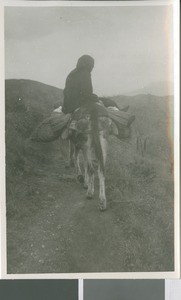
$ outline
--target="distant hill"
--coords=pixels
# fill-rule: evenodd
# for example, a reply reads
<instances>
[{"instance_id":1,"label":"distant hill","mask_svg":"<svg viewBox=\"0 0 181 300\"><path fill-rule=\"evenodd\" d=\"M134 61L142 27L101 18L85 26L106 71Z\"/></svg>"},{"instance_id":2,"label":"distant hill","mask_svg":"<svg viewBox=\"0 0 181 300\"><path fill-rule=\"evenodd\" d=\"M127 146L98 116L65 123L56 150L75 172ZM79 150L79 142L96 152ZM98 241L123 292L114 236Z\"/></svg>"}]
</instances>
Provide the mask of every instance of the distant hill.
<instances>
[{"instance_id":1,"label":"distant hill","mask_svg":"<svg viewBox=\"0 0 181 300\"><path fill-rule=\"evenodd\" d=\"M15 179L15 175L21 174L24 172L34 172L35 166L48 159L48 154L53 148L53 143L38 145L32 143L28 140L34 130L45 118L50 116L55 104L61 105L63 98L63 94L62 90L36 81L20 79L20 80L11 79L5 81L5 104L6 120L5 124L6 142L6 163L7 185Z\"/></svg>"},{"instance_id":2,"label":"distant hill","mask_svg":"<svg viewBox=\"0 0 181 300\"><path fill-rule=\"evenodd\" d=\"M47 162L49 155L56 145L56 143L48 143L44 144L31 143L29 138L39 123L51 114L55 104L62 104L63 96L62 90L42 83L30 80L6 80L5 85L6 120L6 164L7 186L11 185L11 181L15 179L18 173L21 176L24 172L31 173L35 172L37 165ZM170 129L168 125L173 123L173 97L160 97L147 94L131 96L120 95L111 98L116 101L119 106L129 105L129 112L135 115L136 118L132 126L133 131L139 132L140 136L149 138L148 154L155 162L155 157L159 163L164 164L170 160L171 147L169 133ZM15 181L14 186L17 186Z\"/></svg>"},{"instance_id":3,"label":"distant hill","mask_svg":"<svg viewBox=\"0 0 181 300\"><path fill-rule=\"evenodd\" d=\"M134 96L128 96L122 95L113 97L113 101L114 99L120 107L128 104L130 106L130 110L136 117L140 132L144 134L153 134L154 130L156 131L163 130L165 133L168 128L168 123L170 124L171 121L173 121L173 96L166 96L162 97L149 94L142 94Z\"/></svg>"},{"instance_id":4,"label":"distant hill","mask_svg":"<svg viewBox=\"0 0 181 300\"><path fill-rule=\"evenodd\" d=\"M27 110L32 109L45 115L49 114L53 110L56 103L62 104L63 98L63 90L35 81L22 79L19 80L15 79L9 79L5 81L5 90L6 108L6 112L14 111L15 107L19 107L21 102L25 106Z\"/></svg>"},{"instance_id":5,"label":"distant hill","mask_svg":"<svg viewBox=\"0 0 181 300\"><path fill-rule=\"evenodd\" d=\"M58 104L61 105L63 101L63 90L58 88L41 83L36 81L20 79L21 80L10 79L5 81L6 112L14 112L20 108L22 103L26 111L32 110L35 112L39 113L43 116L48 116L54 108L54 105ZM140 128L139 130L144 133L145 131L151 134L153 127L157 126L157 130L162 129L166 130L167 128L168 117L172 117L173 119L173 97L169 96L157 96L149 94L140 94L135 96L125 95L121 95L110 97L117 102L119 106L130 104L130 111L135 115L138 122ZM168 115L168 107L170 111L170 115Z\"/></svg>"},{"instance_id":6,"label":"distant hill","mask_svg":"<svg viewBox=\"0 0 181 300\"><path fill-rule=\"evenodd\" d=\"M152 82L149 84L140 89L138 89L128 93L125 94L130 96L134 95L143 94L151 94L157 96L162 96L173 95L173 82L161 81L157 81L159 82Z\"/></svg>"},{"instance_id":7,"label":"distant hill","mask_svg":"<svg viewBox=\"0 0 181 300\"><path fill-rule=\"evenodd\" d=\"M113 98L119 106L130 105L129 111L135 115L136 119L133 124L133 128L138 131L141 136L146 136L150 139L149 150L152 156L156 156L162 159L169 160L171 148L171 136L173 136L173 96L161 97L150 95L143 95L130 96L126 96L122 95L114 97Z\"/></svg>"}]
</instances>

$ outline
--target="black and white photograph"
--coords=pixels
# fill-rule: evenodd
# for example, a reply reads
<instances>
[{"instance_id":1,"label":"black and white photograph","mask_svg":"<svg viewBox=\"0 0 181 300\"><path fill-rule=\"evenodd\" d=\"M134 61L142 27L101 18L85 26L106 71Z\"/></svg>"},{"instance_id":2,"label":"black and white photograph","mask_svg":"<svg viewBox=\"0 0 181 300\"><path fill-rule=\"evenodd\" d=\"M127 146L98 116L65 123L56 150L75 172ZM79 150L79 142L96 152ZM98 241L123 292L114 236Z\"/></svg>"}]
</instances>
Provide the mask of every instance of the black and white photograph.
<instances>
[{"instance_id":1,"label":"black and white photograph","mask_svg":"<svg viewBox=\"0 0 181 300\"><path fill-rule=\"evenodd\" d=\"M165 300L165 280L136 280L128 279L126 280L84 280L84 285L83 294L84 296L82 300L93 300L91 299L98 300L137 300Z\"/></svg>"},{"instance_id":2,"label":"black and white photograph","mask_svg":"<svg viewBox=\"0 0 181 300\"><path fill-rule=\"evenodd\" d=\"M179 278L179 273L179 129L179 106L174 65L176 41L174 10L179 7L179 1L115 1L114 5L109 1L79 1L15 1L5 1L2 7L4 19L4 76L3 80L4 92L4 108L5 190L2 205L2 278L9 278L72 278Z\"/></svg>"}]
</instances>

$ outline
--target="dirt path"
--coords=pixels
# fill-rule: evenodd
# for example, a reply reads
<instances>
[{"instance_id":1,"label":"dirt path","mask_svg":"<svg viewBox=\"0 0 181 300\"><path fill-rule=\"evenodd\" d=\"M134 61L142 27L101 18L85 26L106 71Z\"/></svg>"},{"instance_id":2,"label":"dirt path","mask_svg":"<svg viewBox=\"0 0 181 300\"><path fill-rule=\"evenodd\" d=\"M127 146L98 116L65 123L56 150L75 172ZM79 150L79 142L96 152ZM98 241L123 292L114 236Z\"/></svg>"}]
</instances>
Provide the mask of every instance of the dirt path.
<instances>
[{"instance_id":1,"label":"dirt path","mask_svg":"<svg viewBox=\"0 0 181 300\"><path fill-rule=\"evenodd\" d=\"M44 165L37 173L36 177L26 179L26 183L33 191L26 200L28 212L20 217L11 217L8 221L8 273L30 273L105 272L150 271L164 271L173 269L173 254L172 239L173 235L172 228L168 229L170 220L166 220L168 215L159 216L164 205L162 199L149 196L145 197L139 188L136 197L123 196L121 200L108 193L108 209L105 213L99 212L97 188L95 198L88 201L85 196L85 191L81 185L77 183L73 169L66 169L65 164L60 155L56 152L51 164ZM36 207L32 208L33 203L38 203ZM160 210L159 214L154 212ZM163 235L163 231L168 234Z\"/></svg>"}]
</instances>

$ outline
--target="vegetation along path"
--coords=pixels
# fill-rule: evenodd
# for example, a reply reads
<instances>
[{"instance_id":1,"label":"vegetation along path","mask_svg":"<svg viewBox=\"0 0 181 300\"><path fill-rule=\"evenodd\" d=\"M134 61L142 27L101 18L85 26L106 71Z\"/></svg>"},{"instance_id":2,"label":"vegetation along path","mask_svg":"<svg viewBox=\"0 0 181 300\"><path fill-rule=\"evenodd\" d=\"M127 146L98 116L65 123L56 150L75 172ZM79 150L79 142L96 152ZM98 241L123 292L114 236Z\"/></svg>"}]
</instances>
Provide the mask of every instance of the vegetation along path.
<instances>
[{"instance_id":1,"label":"vegetation along path","mask_svg":"<svg viewBox=\"0 0 181 300\"><path fill-rule=\"evenodd\" d=\"M107 211L99 212L98 201L98 186L96 177L96 191L94 199L87 201L82 185L77 182L74 168L66 169L66 161L61 153L59 140L45 144L29 142L29 138L35 128L41 121L50 116L55 104L63 102L63 94L62 90L38 82L27 80L6 80L6 197L7 227L7 273L21 274L34 273L101 272L130 272L169 271L174 270L174 225L174 203L173 166L170 159L172 151L167 129L169 123L167 107L169 102L173 106L173 97L160 97L148 94L127 97L123 95L111 97L120 106L129 105L129 111L137 117L133 127L139 132L140 138L148 137L147 153L137 153L132 145L126 144L110 136L106 176ZM69 149L65 148L66 154Z\"/></svg>"},{"instance_id":2,"label":"vegetation along path","mask_svg":"<svg viewBox=\"0 0 181 300\"><path fill-rule=\"evenodd\" d=\"M67 169L65 161L61 155L57 141L48 161L44 164L38 165L34 175L24 177L19 187L15 192L14 197L18 199L20 207L16 213L8 218L8 273L34 273L113 272L142 271L165 271L173 268L172 229L172 223L170 217L170 208L171 202L168 198L169 188L164 180L158 184L153 172L148 169L148 174L143 176L131 165L131 169L124 165L122 160L118 160L118 152L116 155L117 143L110 154L107 169L107 187L108 209L103 213L98 210L98 194L97 187L94 199L88 201L85 196L85 190L77 181L74 169ZM166 201L164 195L168 194ZM145 172L143 167L140 172Z\"/></svg>"}]
</instances>

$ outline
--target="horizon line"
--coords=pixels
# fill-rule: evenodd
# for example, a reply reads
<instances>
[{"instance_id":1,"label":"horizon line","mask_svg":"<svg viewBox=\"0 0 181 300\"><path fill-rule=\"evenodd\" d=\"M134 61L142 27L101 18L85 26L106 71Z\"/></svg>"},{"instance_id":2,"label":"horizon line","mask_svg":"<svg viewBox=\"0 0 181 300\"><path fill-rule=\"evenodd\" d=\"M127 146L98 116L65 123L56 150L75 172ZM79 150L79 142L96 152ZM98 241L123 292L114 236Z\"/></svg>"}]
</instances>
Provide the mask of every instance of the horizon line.
<instances>
[{"instance_id":1,"label":"horizon line","mask_svg":"<svg viewBox=\"0 0 181 300\"><path fill-rule=\"evenodd\" d=\"M135 91L131 91L129 92L114 94L110 95L100 94L99 97L112 97L123 96L132 97L140 95L151 95L159 97L167 97L174 96L174 92L173 94L155 95L157 94L147 93L139 93L137 94L133 92ZM38 83L49 86L50 87L58 89L62 91L63 91L64 88L58 87L58 86L47 83L40 81L32 79L24 78L4 78L5 81L8 80L26 81L30 81ZM156 81L159 82L169 82L167 81ZM131 94L132 93L134 94Z\"/></svg>"}]
</instances>

